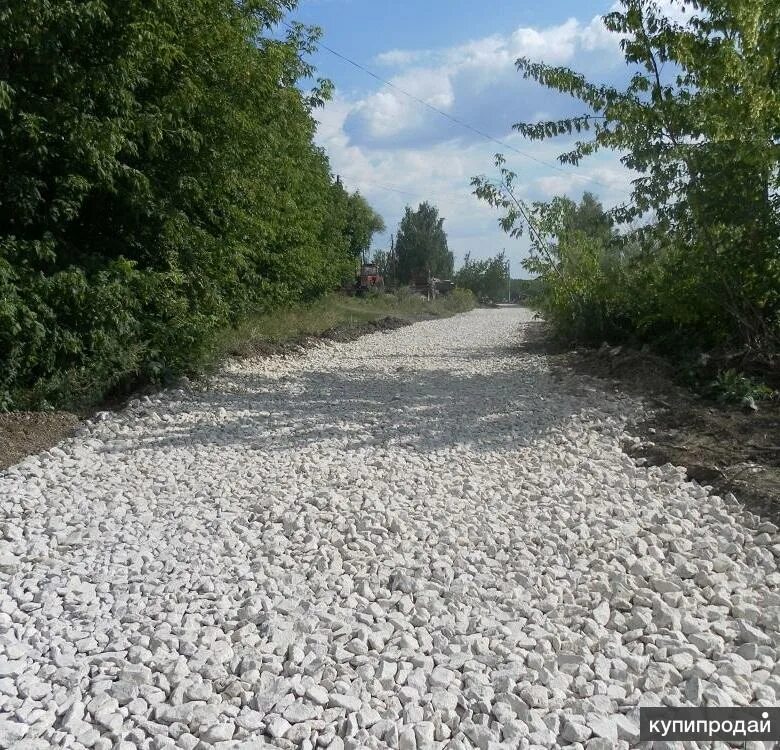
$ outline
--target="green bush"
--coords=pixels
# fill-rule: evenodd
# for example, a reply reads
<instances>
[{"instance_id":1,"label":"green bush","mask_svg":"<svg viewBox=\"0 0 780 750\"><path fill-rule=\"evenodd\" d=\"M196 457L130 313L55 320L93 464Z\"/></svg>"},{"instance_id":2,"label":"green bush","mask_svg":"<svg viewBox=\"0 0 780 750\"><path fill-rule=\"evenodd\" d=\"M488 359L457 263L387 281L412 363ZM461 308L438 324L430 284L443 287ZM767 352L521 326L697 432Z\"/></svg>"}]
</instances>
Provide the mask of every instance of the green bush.
<instances>
[{"instance_id":1,"label":"green bush","mask_svg":"<svg viewBox=\"0 0 780 750\"><path fill-rule=\"evenodd\" d=\"M532 255L524 261L524 267L537 276L533 291L533 303L563 338L590 344L599 344L605 340L624 340L634 335L637 322L636 297L635 292L637 261L636 248L615 232L611 221L598 201L587 192L579 205L567 198L557 198L549 203L538 202L529 208L531 219L538 228Z\"/></svg>"},{"instance_id":2,"label":"green bush","mask_svg":"<svg viewBox=\"0 0 780 750\"><path fill-rule=\"evenodd\" d=\"M83 269L73 268L48 275L20 280L13 276L0 280L0 348L6 365L0 374L0 404L8 408L16 402L20 406L47 406L94 396L96 391L112 388L127 373L137 371L141 365L143 350L142 344L141 305L137 289L142 280L141 276L127 261L115 261L89 278ZM18 392L20 384L27 385L23 398Z\"/></svg>"},{"instance_id":3,"label":"green bush","mask_svg":"<svg viewBox=\"0 0 780 750\"><path fill-rule=\"evenodd\" d=\"M470 253L466 254L463 265L455 275L455 281L459 287L471 290L477 299L490 302L505 301L510 291L509 286L509 264L503 252L492 258L477 260L472 259Z\"/></svg>"},{"instance_id":4,"label":"green bush","mask_svg":"<svg viewBox=\"0 0 780 750\"><path fill-rule=\"evenodd\" d=\"M476 304L476 297L470 289L455 288L447 295L437 298L436 303L440 309L453 313L466 312L474 308Z\"/></svg>"},{"instance_id":5,"label":"green bush","mask_svg":"<svg viewBox=\"0 0 780 750\"><path fill-rule=\"evenodd\" d=\"M733 369L720 372L707 388L707 393L721 403L736 403L755 408L755 402L774 398L777 394L768 386L742 374Z\"/></svg>"},{"instance_id":6,"label":"green bush","mask_svg":"<svg viewBox=\"0 0 780 750\"><path fill-rule=\"evenodd\" d=\"M528 230L532 256L527 266L544 281L543 307L563 335L586 339L627 337L669 350L684 348L734 348L769 362L780 350L780 158L777 145L780 128L780 57L776 54L780 16L780 4L681 0L684 23L651 0L619 0L603 19L605 27L619 38L626 65L625 87L594 83L569 68L519 58L517 68L524 77L577 100L586 114L559 120L515 124L515 129L529 139L540 140L562 136L570 140L569 150L559 157L563 164L576 165L599 150L612 149L636 176L628 199L611 213L627 228L621 236L609 236L599 205L573 207L567 198L528 206L519 196L516 177L500 155L496 160L501 180L474 177L475 194L504 211L499 223L513 238Z\"/></svg>"},{"instance_id":7,"label":"green bush","mask_svg":"<svg viewBox=\"0 0 780 750\"><path fill-rule=\"evenodd\" d=\"M302 61L316 37L297 25L282 39L270 31L295 4L289 0L169 0L163 3L62 0L9 0L0 10L0 408L95 401L108 390L138 378L162 379L196 367L218 333L255 311L311 299L337 286L353 270L354 255L380 223L364 202L332 181L326 156L313 142L315 127L312 111L330 91L326 82L307 97L295 84L314 72Z\"/></svg>"}]
</instances>

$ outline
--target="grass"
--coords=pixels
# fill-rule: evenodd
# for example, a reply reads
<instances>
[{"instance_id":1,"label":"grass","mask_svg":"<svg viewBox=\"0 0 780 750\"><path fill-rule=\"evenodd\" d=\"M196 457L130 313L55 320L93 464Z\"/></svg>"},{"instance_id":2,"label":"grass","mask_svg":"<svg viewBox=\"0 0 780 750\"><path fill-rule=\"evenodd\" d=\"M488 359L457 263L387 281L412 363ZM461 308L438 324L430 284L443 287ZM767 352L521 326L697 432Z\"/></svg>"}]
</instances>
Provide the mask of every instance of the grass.
<instances>
[{"instance_id":1,"label":"grass","mask_svg":"<svg viewBox=\"0 0 780 750\"><path fill-rule=\"evenodd\" d=\"M291 343L304 338L320 336L333 329L357 329L367 324L387 318L393 318L411 322L438 317L445 317L472 309L476 305L472 293L462 290L456 290L449 295L429 302L418 295L396 294L374 295L362 298L336 294L327 295L310 304L275 310L252 318L226 333L220 344L223 353L243 353L261 349L263 344L276 345Z\"/></svg>"}]
</instances>

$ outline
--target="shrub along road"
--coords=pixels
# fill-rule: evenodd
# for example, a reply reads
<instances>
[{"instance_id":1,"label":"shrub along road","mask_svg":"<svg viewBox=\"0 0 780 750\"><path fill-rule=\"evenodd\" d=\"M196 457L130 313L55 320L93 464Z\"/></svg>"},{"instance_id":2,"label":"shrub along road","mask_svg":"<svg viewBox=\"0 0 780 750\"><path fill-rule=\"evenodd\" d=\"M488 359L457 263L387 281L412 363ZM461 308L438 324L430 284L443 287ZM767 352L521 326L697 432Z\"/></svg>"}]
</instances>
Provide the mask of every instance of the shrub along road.
<instances>
[{"instance_id":1,"label":"shrub along road","mask_svg":"<svg viewBox=\"0 0 780 750\"><path fill-rule=\"evenodd\" d=\"M248 318L237 327L224 329L211 345L209 354L199 365L200 370L213 370L228 356L240 357L294 353L323 340L348 341L370 332L395 328L432 317L443 317L472 309L475 301L471 294L457 289L453 294L430 301L416 295L383 295L361 298L338 294L328 294L309 304L276 309L266 314ZM45 450L71 435L80 421L99 410L94 404L86 404L77 414L69 411L54 411L0 412L0 469L7 468L31 454ZM159 390L159 386L140 377L133 385L146 391ZM119 390L108 399L109 404L116 406L129 399Z\"/></svg>"},{"instance_id":2,"label":"shrub along road","mask_svg":"<svg viewBox=\"0 0 780 750\"><path fill-rule=\"evenodd\" d=\"M23 739L26 747L260 747L263 741L286 747L483 748L502 740L509 747L635 747L639 706L664 703L776 705L780 696L780 540L776 528L684 479L684 470L641 466L620 450L632 422L643 415L638 401L550 375L544 357L517 352L530 311L507 308L477 311L313 349L299 356L233 361L209 385L148 397L87 424L77 437L0 474L4 542L0 558L1 748Z\"/></svg>"}]
</instances>

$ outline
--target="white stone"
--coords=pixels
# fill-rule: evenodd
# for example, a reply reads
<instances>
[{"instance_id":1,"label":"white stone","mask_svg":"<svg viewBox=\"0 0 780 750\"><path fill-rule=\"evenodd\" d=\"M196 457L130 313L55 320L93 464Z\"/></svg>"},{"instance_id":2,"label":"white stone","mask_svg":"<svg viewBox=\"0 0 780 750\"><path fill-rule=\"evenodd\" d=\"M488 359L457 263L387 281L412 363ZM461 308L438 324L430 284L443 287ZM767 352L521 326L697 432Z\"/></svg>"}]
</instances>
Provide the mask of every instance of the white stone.
<instances>
[{"instance_id":1,"label":"white stone","mask_svg":"<svg viewBox=\"0 0 780 750\"><path fill-rule=\"evenodd\" d=\"M611 718L616 726L619 739L627 742L632 746L639 740L639 725L629 717L623 714L614 714Z\"/></svg>"},{"instance_id":2,"label":"white stone","mask_svg":"<svg viewBox=\"0 0 780 750\"><path fill-rule=\"evenodd\" d=\"M643 466L620 450L648 414L640 400L551 370L545 357L517 347L532 326L530 311L503 307L429 321L347 343L325 343L282 357L231 359L212 377L139 398L132 407L89 420L73 438L0 474L2 512L0 576L0 742L44 747L230 749L252 750L272 743L282 749L516 750L561 747L626 750L638 744L637 707L662 704L775 705L780 694L776 664L780 623L780 549L776 528L688 480L676 466Z\"/></svg>"},{"instance_id":3,"label":"white stone","mask_svg":"<svg viewBox=\"0 0 780 750\"><path fill-rule=\"evenodd\" d=\"M307 689L305 694L307 699L312 703L319 706L327 706L329 699L328 691L323 687L319 685L313 685L308 688Z\"/></svg>"},{"instance_id":4,"label":"white stone","mask_svg":"<svg viewBox=\"0 0 780 750\"><path fill-rule=\"evenodd\" d=\"M561 736L570 743L583 743L591 736L592 732L585 724L566 720L564 723L561 732Z\"/></svg>"},{"instance_id":5,"label":"white stone","mask_svg":"<svg viewBox=\"0 0 780 750\"><path fill-rule=\"evenodd\" d=\"M615 744L618 739L618 728L612 718L607 716L601 716L594 714L589 714L586 719L587 726L591 729L592 733L597 737L606 738Z\"/></svg>"},{"instance_id":6,"label":"white stone","mask_svg":"<svg viewBox=\"0 0 780 750\"><path fill-rule=\"evenodd\" d=\"M343 708L350 712L354 712L359 711L362 705L362 701L355 696L336 693L330 693L329 698L328 705L332 707L338 707Z\"/></svg>"},{"instance_id":7,"label":"white stone","mask_svg":"<svg viewBox=\"0 0 780 750\"><path fill-rule=\"evenodd\" d=\"M601 625L605 625L608 623L610 616L610 609L608 601L602 601L593 611L592 616L595 621Z\"/></svg>"},{"instance_id":8,"label":"white stone","mask_svg":"<svg viewBox=\"0 0 780 750\"><path fill-rule=\"evenodd\" d=\"M201 732L200 737L204 742L213 743L221 742L231 740L235 732L235 724L232 722L223 722L209 727L203 732Z\"/></svg>"},{"instance_id":9,"label":"white stone","mask_svg":"<svg viewBox=\"0 0 780 750\"><path fill-rule=\"evenodd\" d=\"M266 722L266 732L272 737L277 739L283 737L292 726L287 720L279 716L274 716L271 720Z\"/></svg>"},{"instance_id":10,"label":"white stone","mask_svg":"<svg viewBox=\"0 0 780 750\"><path fill-rule=\"evenodd\" d=\"M549 701L548 691L544 686L534 685L521 689L520 694L520 698L530 706L536 708L547 708Z\"/></svg>"},{"instance_id":11,"label":"white stone","mask_svg":"<svg viewBox=\"0 0 780 750\"><path fill-rule=\"evenodd\" d=\"M6 719L0 719L0 748L11 748L17 743L25 737L29 729L27 724Z\"/></svg>"},{"instance_id":12,"label":"white stone","mask_svg":"<svg viewBox=\"0 0 780 750\"><path fill-rule=\"evenodd\" d=\"M294 702L284 710L283 717L292 724L309 721L318 717L321 712L321 708L315 705L306 703L303 701L299 700Z\"/></svg>"}]
</instances>

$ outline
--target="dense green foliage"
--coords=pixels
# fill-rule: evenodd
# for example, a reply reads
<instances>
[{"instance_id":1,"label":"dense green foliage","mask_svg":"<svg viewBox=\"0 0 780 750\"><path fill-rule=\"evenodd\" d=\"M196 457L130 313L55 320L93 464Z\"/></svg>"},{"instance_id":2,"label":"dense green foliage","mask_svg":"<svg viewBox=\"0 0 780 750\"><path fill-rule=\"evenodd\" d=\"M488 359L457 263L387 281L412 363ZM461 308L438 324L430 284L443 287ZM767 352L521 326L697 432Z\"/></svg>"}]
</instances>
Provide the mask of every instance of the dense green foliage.
<instances>
[{"instance_id":1,"label":"dense green foliage","mask_svg":"<svg viewBox=\"0 0 780 750\"><path fill-rule=\"evenodd\" d=\"M430 277L450 279L452 277L454 266L454 257L448 248L446 232L443 227L444 219L439 217L437 208L426 202L422 202L416 211L407 206L398 230L394 248L397 280L403 284L415 280L425 280Z\"/></svg>"},{"instance_id":2,"label":"dense green foliage","mask_svg":"<svg viewBox=\"0 0 780 750\"><path fill-rule=\"evenodd\" d=\"M543 290L543 286L540 279L536 278L527 279L525 278L511 279L511 297L512 301L531 306L533 307L538 306Z\"/></svg>"},{"instance_id":3,"label":"dense green foliage","mask_svg":"<svg viewBox=\"0 0 780 750\"><path fill-rule=\"evenodd\" d=\"M510 291L509 265L503 252L492 258L477 260L472 259L470 253L466 255L463 265L455 275L455 282L459 287L471 290L481 302L494 302L507 301Z\"/></svg>"},{"instance_id":4,"label":"dense green foliage","mask_svg":"<svg viewBox=\"0 0 780 750\"><path fill-rule=\"evenodd\" d=\"M537 284L532 302L539 307L558 332L569 338L594 343L615 339L624 340L632 336L634 320L631 314L641 302L640 297L644 290L635 285L642 280L628 275L632 246L614 230L611 219L591 193L586 193L578 204L566 197L558 197L549 202L536 202L529 206L522 204L524 221L532 228L531 237L532 253L523 263L524 267L536 276ZM504 171L505 189L512 193L513 175Z\"/></svg>"},{"instance_id":5,"label":"dense green foliage","mask_svg":"<svg viewBox=\"0 0 780 750\"><path fill-rule=\"evenodd\" d=\"M10 0L0 10L0 406L96 398L121 381L184 371L197 363L216 333L252 311L317 296L354 272L354 261L379 223L360 196L350 196L331 178L325 154L313 145L313 110L330 91L326 81L307 97L295 85L313 72L301 59L314 43L314 33L296 25L280 40L270 32L295 0L168 0L164 3L135 0Z\"/></svg>"},{"instance_id":6,"label":"dense green foliage","mask_svg":"<svg viewBox=\"0 0 780 750\"><path fill-rule=\"evenodd\" d=\"M362 262L366 262L374 234L386 231L383 218L377 214L359 191L347 196L347 232L350 254Z\"/></svg>"},{"instance_id":7,"label":"dense green foliage","mask_svg":"<svg viewBox=\"0 0 780 750\"><path fill-rule=\"evenodd\" d=\"M518 130L532 140L588 131L592 135L560 158L572 164L602 148L619 150L624 164L640 173L629 201L614 213L620 222L644 218L642 229L615 234L592 227L572 228L568 218L576 213L570 201L557 199L548 204L525 205L516 195L514 176L499 158L499 184L478 177L474 183L478 195L505 210L502 224L511 234L529 228L533 255L526 267L542 275L546 284L545 310L566 332L581 338L628 337L674 346L693 341L697 347L735 346L765 353L777 352L780 339L780 62L780 4L753 0L683 0L686 21L683 25L664 16L652 0L621 0L620 9L605 16L606 28L621 36L625 60L633 75L625 90L592 84L572 70L521 59L517 64L523 75L583 102L587 114L558 121L516 125Z\"/></svg>"}]
</instances>

